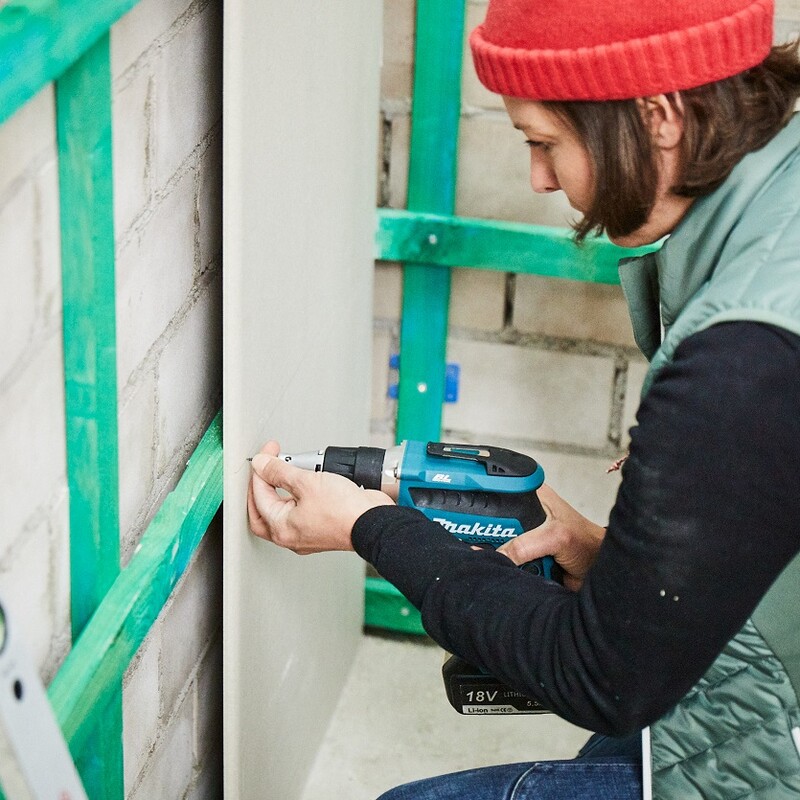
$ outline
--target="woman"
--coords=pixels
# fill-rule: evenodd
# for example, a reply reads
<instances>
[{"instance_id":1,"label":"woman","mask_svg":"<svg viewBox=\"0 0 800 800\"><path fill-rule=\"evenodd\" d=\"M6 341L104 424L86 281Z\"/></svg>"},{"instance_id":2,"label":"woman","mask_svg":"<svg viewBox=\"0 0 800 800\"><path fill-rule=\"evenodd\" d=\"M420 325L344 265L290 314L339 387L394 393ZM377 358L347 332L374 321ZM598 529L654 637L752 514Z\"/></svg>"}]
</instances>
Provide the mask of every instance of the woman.
<instances>
[{"instance_id":1,"label":"woman","mask_svg":"<svg viewBox=\"0 0 800 800\"><path fill-rule=\"evenodd\" d=\"M638 343L651 363L617 499L606 530L582 517L545 486L540 495L549 517L542 526L493 552L473 551L412 510L395 508L380 492L361 491L337 476L302 473L274 459L274 442L255 461L248 508L253 533L300 552L354 548L420 608L426 629L440 644L543 703L565 719L600 733L576 760L489 768L408 784L384 795L388 798L633 798L642 796L640 759L631 744L648 725L645 780L657 798L772 800L800 796L800 481L800 118L792 116L800 91L800 67L796 47L771 48L773 0L711 0L689 3L490 0L485 22L470 37L477 75L488 88L503 95L509 116L531 146L531 183L536 192L563 191L582 216L576 238L603 231L617 244L636 247L669 236L659 254L622 261L620 273ZM565 570L564 587L531 575L514 566L551 552ZM280 499L273 487L288 489L294 499Z\"/></svg>"}]
</instances>

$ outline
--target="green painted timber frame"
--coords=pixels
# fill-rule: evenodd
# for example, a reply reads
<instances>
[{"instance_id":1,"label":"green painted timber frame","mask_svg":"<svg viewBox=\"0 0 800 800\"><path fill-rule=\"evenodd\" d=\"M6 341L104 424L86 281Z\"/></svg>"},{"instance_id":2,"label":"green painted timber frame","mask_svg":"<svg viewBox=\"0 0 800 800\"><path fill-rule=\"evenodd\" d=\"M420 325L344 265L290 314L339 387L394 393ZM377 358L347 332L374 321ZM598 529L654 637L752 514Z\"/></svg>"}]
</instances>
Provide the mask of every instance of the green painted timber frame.
<instances>
[{"instance_id":1,"label":"green painted timber frame","mask_svg":"<svg viewBox=\"0 0 800 800\"><path fill-rule=\"evenodd\" d=\"M73 648L49 688L49 696L91 798L122 798L121 678L199 544L222 500L222 432L219 414L196 449L178 485L161 506L126 568L119 567L118 466L114 281L113 186L111 159L111 88L109 64L109 28L139 0L11 0L0 7L0 124L53 80L56 84L61 204L67 451L71 532ZM405 262L401 347L403 363L398 410L397 438L439 438L451 267L462 266L615 283L617 248L598 240L578 249L564 230L453 217L465 0L418 0L416 57L408 211L377 209L375 259ZM424 632L417 612L400 593L380 579L367 578L366 624L417 634Z\"/></svg>"},{"instance_id":2,"label":"green painted timber frame","mask_svg":"<svg viewBox=\"0 0 800 800\"><path fill-rule=\"evenodd\" d=\"M222 501L222 417L218 414L195 450L176 488L164 500L126 567L120 571L119 530L115 280L109 29L139 0L11 0L0 8L0 124L51 82L55 82L61 229L66 443L70 514L71 604L73 647L49 688L49 696L90 798L120 800L124 797L122 734L122 676L187 566Z\"/></svg>"},{"instance_id":3,"label":"green painted timber frame","mask_svg":"<svg viewBox=\"0 0 800 800\"><path fill-rule=\"evenodd\" d=\"M116 345L113 207L113 179L111 167L111 115L110 38L107 32L56 80L56 116L59 169L62 270L66 443L70 515L71 607L72 639L77 640L120 571ZM96 715L94 745L79 752L78 766L86 787L103 787L105 796L118 797L124 793L122 738L122 693L119 681L111 698Z\"/></svg>"}]
</instances>

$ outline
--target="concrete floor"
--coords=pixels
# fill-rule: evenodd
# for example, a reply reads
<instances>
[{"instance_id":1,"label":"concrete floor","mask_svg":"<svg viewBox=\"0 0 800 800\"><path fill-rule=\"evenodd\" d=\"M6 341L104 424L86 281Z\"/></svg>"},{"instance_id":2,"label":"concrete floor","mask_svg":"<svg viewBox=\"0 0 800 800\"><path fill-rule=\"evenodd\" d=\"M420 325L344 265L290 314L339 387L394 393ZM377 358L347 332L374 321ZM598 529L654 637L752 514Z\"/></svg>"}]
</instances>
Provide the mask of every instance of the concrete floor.
<instances>
[{"instance_id":1,"label":"concrete floor","mask_svg":"<svg viewBox=\"0 0 800 800\"><path fill-rule=\"evenodd\" d=\"M414 779L484 765L572 757L589 734L551 715L529 715L468 718L453 711L446 698L441 677L443 651L425 638L366 635L362 640L356 660L301 800L373 800L386 789Z\"/></svg>"}]
</instances>

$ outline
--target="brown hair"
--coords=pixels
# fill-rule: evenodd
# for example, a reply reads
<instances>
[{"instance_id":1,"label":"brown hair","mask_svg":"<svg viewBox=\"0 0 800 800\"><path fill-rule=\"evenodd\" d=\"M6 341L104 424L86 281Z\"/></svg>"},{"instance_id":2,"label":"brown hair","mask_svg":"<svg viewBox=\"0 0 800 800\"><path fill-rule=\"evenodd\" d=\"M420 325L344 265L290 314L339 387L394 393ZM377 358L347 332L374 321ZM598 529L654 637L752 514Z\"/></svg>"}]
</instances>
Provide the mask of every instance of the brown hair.
<instances>
[{"instance_id":1,"label":"brown hair","mask_svg":"<svg viewBox=\"0 0 800 800\"><path fill-rule=\"evenodd\" d=\"M799 41L772 48L768 58L758 66L724 80L669 95L670 102L677 107L677 93L682 101L684 122L681 158L682 168L672 192L682 197L698 197L709 194L722 184L739 161L748 153L763 147L789 121L800 94L800 58L798 54ZM592 205L575 228L577 241L582 241L592 232L620 236L629 234L645 223L654 205L658 176L655 148L636 101L632 99L617 101L552 101L545 104L575 130L589 151L594 170L595 191Z\"/></svg>"}]
</instances>

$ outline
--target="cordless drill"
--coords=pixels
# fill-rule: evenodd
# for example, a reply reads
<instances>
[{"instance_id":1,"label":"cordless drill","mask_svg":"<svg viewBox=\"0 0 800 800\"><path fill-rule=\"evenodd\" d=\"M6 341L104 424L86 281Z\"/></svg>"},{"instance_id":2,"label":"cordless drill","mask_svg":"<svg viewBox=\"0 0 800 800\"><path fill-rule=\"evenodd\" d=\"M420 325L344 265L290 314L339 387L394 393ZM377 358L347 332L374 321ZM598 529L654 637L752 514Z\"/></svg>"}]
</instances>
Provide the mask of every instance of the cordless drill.
<instances>
[{"instance_id":1,"label":"cordless drill","mask_svg":"<svg viewBox=\"0 0 800 800\"><path fill-rule=\"evenodd\" d=\"M491 446L417 441L408 440L388 449L369 447L331 447L296 455L280 454L279 458L302 469L340 474L367 489L378 489L392 497L399 506L415 508L459 539L477 546L495 548L544 522L546 517L536 492L545 480L542 468L532 457L510 450ZM450 656L442 668L448 700L462 714L540 713L547 711L534 700L527 698L456 656ZM560 582L561 570L550 555L523 565L523 570Z\"/></svg>"}]
</instances>

